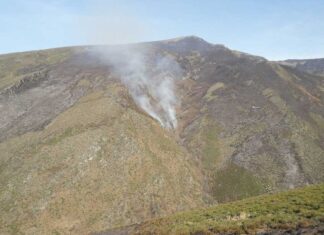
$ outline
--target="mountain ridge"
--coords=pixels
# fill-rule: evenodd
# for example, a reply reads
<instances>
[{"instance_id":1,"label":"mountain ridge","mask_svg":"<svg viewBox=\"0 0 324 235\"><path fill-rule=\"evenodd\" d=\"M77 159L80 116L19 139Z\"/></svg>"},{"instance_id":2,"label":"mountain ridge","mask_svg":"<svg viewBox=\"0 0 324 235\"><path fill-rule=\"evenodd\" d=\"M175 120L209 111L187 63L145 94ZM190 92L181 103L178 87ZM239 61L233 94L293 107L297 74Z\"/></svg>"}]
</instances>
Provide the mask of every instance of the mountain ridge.
<instances>
[{"instance_id":1,"label":"mountain ridge","mask_svg":"<svg viewBox=\"0 0 324 235\"><path fill-rule=\"evenodd\" d=\"M291 59L280 61L278 61L278 63L296 68L301 71L304 71L312 74L319 75L324 75L324 68L323 70L324 62L324 58L315 58L313 59Z\"/></svg>"}]
</instances>

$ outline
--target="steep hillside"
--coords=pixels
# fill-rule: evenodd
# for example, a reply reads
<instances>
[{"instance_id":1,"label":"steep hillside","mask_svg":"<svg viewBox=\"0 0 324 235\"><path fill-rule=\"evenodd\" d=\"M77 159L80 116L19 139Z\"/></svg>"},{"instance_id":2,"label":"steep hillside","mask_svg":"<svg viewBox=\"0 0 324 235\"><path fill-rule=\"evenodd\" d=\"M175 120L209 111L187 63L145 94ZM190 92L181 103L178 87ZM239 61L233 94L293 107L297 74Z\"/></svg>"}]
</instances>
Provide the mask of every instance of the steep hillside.
<instances>
[{"instance_id":1,"label":"steep hillside","mask_svg":"<svg viewBox=\"0 0 324 235\"><path fill-rule=\"evenodd\" d=\"M2 128L1 137L5 140L0 144L1 162L1 189L0 193L1 207L1 234L15 234L19 233L32 234L66 233L70 231L76 234L83 234L94 230L137 222L156 216L203 205L201 185L201 173L188 156L187 151L176 142L173 134L162 129L157 122L138 109L129 96L125 87L107 78L109 74L103 69L89 65L82 70L83 63L72 55L72 59L47 68L48 72L38 79L27 76L18 84L4 91L2 95ZM27 55L23 54L17 58Z\"/></svg>"},{"instance_id":2,"label":"steep hillside","mask_svg":"<svg viewBox=\"0 0 324 235\"><path fill-rule=\"evenodd\" d=\"M322 234L324 231L324 185L317 185L272 195L255 197L231 203L223 204L209 208L184 212L164 218L157 219L140 224L100 233L97 235L134 234L202 234L276 234Z\"/></svg>"},{"instance_id":3,"label":"steep hillside","mask_svg":"<svg viewBox=\"0 0 324 235\"><path fill-rule=\"evenodd\" d=\"M0 234L82 234L140 222L154 217L167 215L179 211L281 190L324 181L324 81L323 77L303 72L291 67L268 61L263 58L231 50L221 45L214 45L196 37L186 37L176 39L132 45L103 47L91 46L55 49L4 55L0 56L0 207ZM138 87L122 77L131 73L145 75ZM160 125L172 116L174 110L178 119L165 129ZM174 94L163 88L174 88L176 100L170 98ZM164 96L168 98L166 104L156 99ZM154 116L170 110L159 120ZM121 56L121 52L131 58L130 62ZM175 73L177 77L171 85L170 79ZM135 56L138 51L145 52Z\"/></svg>"},{"instance_id":4,"label":"steep hillside","mask_svg":"<svg viewBox=\"0 0 324 235\"><path fill-rule=\"evenodd\" d=\"M187 78L179 83L182 96L182 104L179 114L181 121L180 128L180 136L184 144L200 161L209 181L209 191L217 201L225 201L242 198L253 194L298 186L323 181L324 154L323 123L324 110L323 105L323 77L303 73L288 67L284 67L260 58L237 53L218 46L213 46L209 49L191 52L189 56L180 54L178 59L188 71Z\"/></svg>"}]
</instances>

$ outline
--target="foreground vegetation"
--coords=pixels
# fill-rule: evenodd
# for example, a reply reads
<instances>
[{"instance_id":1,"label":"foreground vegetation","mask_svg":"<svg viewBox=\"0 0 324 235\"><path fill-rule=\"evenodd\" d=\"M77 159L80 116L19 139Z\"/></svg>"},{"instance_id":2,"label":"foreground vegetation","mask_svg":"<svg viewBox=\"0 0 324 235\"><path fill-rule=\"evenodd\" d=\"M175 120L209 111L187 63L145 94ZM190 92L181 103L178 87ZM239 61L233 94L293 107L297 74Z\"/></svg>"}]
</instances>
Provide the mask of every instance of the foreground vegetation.
<instances>
[{"instance_id":1,"label":"foreground vegetation","mask_svg":"<svg viewBox=\"0 0 324 235\"><path fill-rule=\"evenodd\" d=\"M225 204L220 205L210 208L180 213L169 217L158 219L144 223L136 227L134 233L143 234L205 234L224 233L229 234L245 233L243 234L261 232L269 230L294 230L314 227L323 226L324 222L324 184L309 186L305 188L297 189L277 194L260 196Z\"/></svg>"}]
</instances>

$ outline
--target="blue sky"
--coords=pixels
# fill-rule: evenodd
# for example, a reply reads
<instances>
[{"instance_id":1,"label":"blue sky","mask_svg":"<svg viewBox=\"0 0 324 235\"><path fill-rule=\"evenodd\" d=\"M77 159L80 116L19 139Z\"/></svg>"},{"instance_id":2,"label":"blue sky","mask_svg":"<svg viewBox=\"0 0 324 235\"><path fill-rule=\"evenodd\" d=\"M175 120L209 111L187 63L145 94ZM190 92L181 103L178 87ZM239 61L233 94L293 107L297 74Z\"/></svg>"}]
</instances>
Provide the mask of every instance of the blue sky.
<instances>
[{"instance_id":1,"label":"blue sky","mask_svg":"<svg viewBox=\"0 0 324 235\"><path fill-rule=\"evenodd\" d=\"M195 35L201 37L210 42L223 44L230 48L262 56L274 60L292 58L311 58L324 57L324 0L198 0L160 0L146 0L138 1L124 0L114 1L90 0L0 0L0 53L42 49L74 45L95 44L107 44L157 40L189 35Z\"/></svg>"}]
</instances>

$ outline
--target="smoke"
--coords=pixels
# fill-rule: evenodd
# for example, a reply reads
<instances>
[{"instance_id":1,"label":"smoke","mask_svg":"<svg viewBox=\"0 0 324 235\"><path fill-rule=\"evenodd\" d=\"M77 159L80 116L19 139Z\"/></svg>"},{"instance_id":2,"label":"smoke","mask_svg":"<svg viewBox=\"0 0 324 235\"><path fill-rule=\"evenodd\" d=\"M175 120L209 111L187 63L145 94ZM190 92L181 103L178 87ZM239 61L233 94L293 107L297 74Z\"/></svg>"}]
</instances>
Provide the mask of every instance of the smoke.
<instances>
[{"instance_id":1,"label":"smoke","mask_svg":"<svg viewBox=\"0 0 324 235\"><path fill-rule=\"evenodd\" d=\"M138 15L138 11L132 10L131 5L126 9L111 3L94 1L97 2L91 11L90 16L80 19L82 27L80 29L81 33L90 44L112 45L108 46L96 47L95 52L108 66L112 66L116 75L120 78L120 80L128 89L136 104L148 114L159 122L163 127L172 129L177 127L176 108L178 104L178 100L175 93L175 81L182 76L180 67L172 57L162 50L158 50L149 44L126 44L131 42L140 41L153 35L148 22ZM119 44L113 46L112 44Z\"/></svg>"},{"instance_id":2,"label":"smoke","mask_svg":"<svg viewBox=\"0 0 324 235\"><path fill-rule=\"evenodd\" d=\"M78 22L78 26L75 30L80 38L88 44L99 45L125 44L143 41L148 38L153 34L151 25L149 27L149 22L139 15L138 11L132 8L131 4L124 5L117 2L97 0L93 0L90 5L92 6L86 10L86 14L79 17Z\"/></svg>"},{"instance_id":3,"label":"smoke","mask_svg":"<svg viewBox=\"0 0 324 235\"><path fill-rule=\"evenodd\" d=\"M171 56L163 54L143 44L138 44L136 45L114 46L104 47L99 50L102 57L108 64L113 66L115 72L118 76L123 84L128 88L129 92L137 105L141 108L148 114L159 122L161 126L169 129L173 129L177 127L176 108L178 104L177 98L175 92L175 81L181 77L181 70L178 64Z\"/></svg>"}]
</instances>

